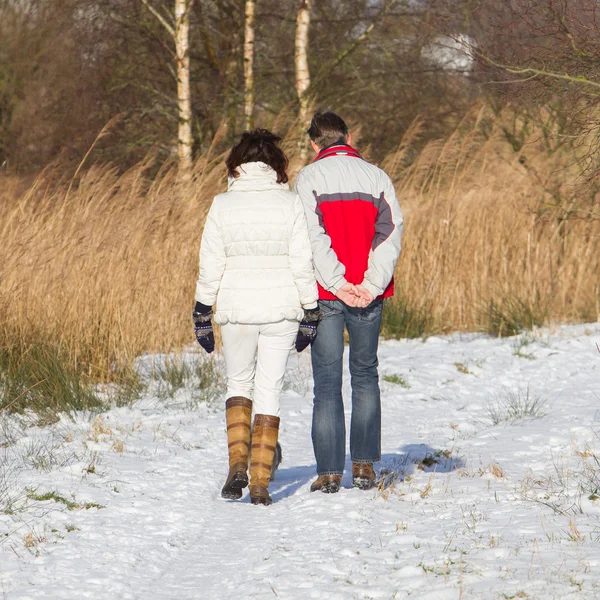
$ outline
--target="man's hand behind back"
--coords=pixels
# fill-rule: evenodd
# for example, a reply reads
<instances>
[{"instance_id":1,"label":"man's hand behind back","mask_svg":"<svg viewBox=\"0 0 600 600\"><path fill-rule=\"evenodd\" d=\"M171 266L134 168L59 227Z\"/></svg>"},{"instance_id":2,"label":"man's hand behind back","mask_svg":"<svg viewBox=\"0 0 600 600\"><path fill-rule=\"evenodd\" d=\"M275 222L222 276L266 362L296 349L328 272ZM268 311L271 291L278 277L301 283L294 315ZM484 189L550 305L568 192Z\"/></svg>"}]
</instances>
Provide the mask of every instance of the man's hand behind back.
<instances>
[{"instance_id":1,"label":"man's hand behind back","mask_svg":"<svg viewBox=\"0 0 600 600\"><path fill-rule=\"evenodd\" d=\"M373 298L372 294L365 288L363 286L346 283L337 291L336 296L348 306L353 307L365 308L372 302Z\"/></svg>"},{"instance_id":2,"label":"man's hand behind back","mask_svg":"<svg viewBox=\"0 0 600 600\"><path fill-rule=\"evenodd\" d=\"M347 305L351 307L355 307L358 306L359 295L358 291L354 285L350 283L347 283L340 287L336 293L337 298L338 298Z\"/></svg>"},{"instance_id":3,"label":"man's hand behind back","mask_svg":"<svg viewBox=\"0 0 600 600\"><path fill-rule=\"evenodd\" d=\"M362 308L366 308L374 299L373 295L365 287L361 285L357 285L356 288L359 294L360 298L359 302L360 302L359 306Z\"/></svg>"}]
</instances>

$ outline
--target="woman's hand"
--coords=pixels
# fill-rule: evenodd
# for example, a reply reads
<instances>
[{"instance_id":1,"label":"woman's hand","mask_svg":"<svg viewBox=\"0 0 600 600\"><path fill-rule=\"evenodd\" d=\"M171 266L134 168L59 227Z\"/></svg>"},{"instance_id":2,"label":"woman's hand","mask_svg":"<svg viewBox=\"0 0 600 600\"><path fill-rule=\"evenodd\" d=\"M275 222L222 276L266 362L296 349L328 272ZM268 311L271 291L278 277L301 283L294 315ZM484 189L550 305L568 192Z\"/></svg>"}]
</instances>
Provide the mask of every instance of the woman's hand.
<instances>
[{"instance_id":1,"label":"woman's hand","mask_svg":"<svg viewBox=\"0 0 600 600\"><path fill-rule=\"evenodd\" d=\"M213 312L211 307L206 307L198 302L192 314L194 326L194 331L198 342L207 353L213 352L215 347L215 342L212 321Z\"/></svg>"},{"instance_id":2,"label":"woman's hand","mask_svg":"<svg viewBox=\"0 0 600 600\"><path fill-rule=\"evenodd\" d=\"M304 309L304 317L300 323L295 345L297 351L301 352L309 345L313 343L316 337L318 324L321 319L321 313L318 307L314 309Z\"/></svg>"}]
</instances>

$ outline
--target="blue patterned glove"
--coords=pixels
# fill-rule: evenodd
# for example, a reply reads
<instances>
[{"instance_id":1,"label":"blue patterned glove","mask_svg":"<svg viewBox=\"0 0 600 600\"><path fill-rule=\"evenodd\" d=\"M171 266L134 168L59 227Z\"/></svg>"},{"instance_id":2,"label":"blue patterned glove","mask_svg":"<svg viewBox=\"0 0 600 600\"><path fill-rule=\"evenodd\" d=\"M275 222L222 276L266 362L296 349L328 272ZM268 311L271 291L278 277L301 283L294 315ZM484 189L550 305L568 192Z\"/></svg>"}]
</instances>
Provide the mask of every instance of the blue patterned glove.
<instances>
[{"instance_id":1,"label":"blue patterned glove","mask_svg":"<svg viewBox=\"0 0 600 600\"><path fill-rule=\"evenodd\" d=\"M317 335L317 328L321 318L321 313L318 307L314 309L309 309L304 311L304 317L300 323L295 345L297 351L301 352L309 345L313 343Z\"/></svg>"},{"instance_id":2,"label":"blue patterned glove","mask_svg":"<svg viewBox=\"0 0 600 600\"><path fill-rule=\"evenodd\" d=\"M198 342L207 353L213 352L215 347L215 342L212 321L213 312L211 308L197 303L192 315L194 326L194 331ZM199 306L205 309L208 308L208 311L204 310L202 313L198 310Z\"/></svg>"}]
</instances>

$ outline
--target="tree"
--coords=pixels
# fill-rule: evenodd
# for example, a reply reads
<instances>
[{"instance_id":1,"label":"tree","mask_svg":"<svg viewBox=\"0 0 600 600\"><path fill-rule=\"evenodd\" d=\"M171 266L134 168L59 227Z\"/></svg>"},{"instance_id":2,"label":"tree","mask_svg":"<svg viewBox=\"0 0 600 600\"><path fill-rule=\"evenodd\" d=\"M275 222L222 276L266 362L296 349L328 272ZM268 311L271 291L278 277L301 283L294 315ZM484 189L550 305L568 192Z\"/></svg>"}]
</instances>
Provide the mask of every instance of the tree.
<instances>
[{"instance_id":1,"label":"tree","mask_svg":"<svg viewBox=\"0 0 600 600\"><path fill-rule=\"evenodd\" d=\"M172 0L0 0L0 151L14 168L36 169L59 157L65 162L78 164L105 125L119 114L119 120L93 149L93 161L115 163L122 169L144 158L150 150L160 162L182 149L195 154L225 151L251 119L280 132L305 130L312 102L339 111L352 127L357 140L371 159L380 160L394 148L417 114L428 124L419 143L442 136L453 127L478 93L472 76L444 69L427 58L424 48L438 32L433 26L440 18L439 3L409 3L399 0L278 0L252 0L254 19L244 19L247 0L216 0L179 4L188 8L176 18ZM175 31L187 29L188 47L178 62ZM455 6L470 0L452 0L452 32L460 18ZM249 54L251 35L245 35L245 24L253 26L252 59ZM189 69L189 78L179 75L180 68ZM189 93L180 90L187 79Z\"/></svg>"},{"instance_id":2,"label":"tree","mask_svg":"<svg viewBox=\"0 0 600 600\"><path fill-rule=\"evenodd\" d=\"M600 52L600 4L592 0L514 0L510 3L499 3L492 0L482 0L472 15L472 32L473 42L467 49L480 63L485 73L494 76L502 72L509 74L512 88L517 92L535 90L539 93L546 90L546 99L555 94L600 96L600 74L598 57Z\"/></svg>"},{"instance_id":3,"label":"tree","mask_svg":"<svg viewBox=\"0 0 600 600\"><path fill-rule=\"evenodd\" d=\"M179 167L184 177L188 177L191 171L193 151L192 116L190 78L189 34L190 26L190 9L194 0L174 0L174 26L168 21L172 19L167 11L160 12L147 0L141 0L144 4L173 38L175 45L175 50L177 85L178 131L178 151Z\"/></svg>"},{"instance_id":4,"label":"tree","mask_svg":"<svg viewBox=\"0 0 600 600\"><path fill-rule=\"evenodd\" d=\"M308 54L311 0L299 0L299 4L296 22L295 51L295 56L296 90L299 104L298 115L298 123L301 131L306 128L310 101L308 91L310 87L310 73L308 63ZM301 135L299 147L301 163L305 162L308 151L308 144L305 136Z\"/></svg>"},{"instance_id":5,"label":"tree","mask_svg":"<svg viewBox=\"0 0 600 600\"><path fill-rule=\"evenodd\" d=\"M245 92L244 105L245 123L245 127L248 131L253 128L254 120L253 121L254 105L254 45L255 33L254 29L255 9L256 4L255 0L246 0L245 5L245 27L244 50L244 70Z\"/></svg>"},{"instance_id":6,"label":"tree","mask_svg":"<svg viewBox=\"0 0 600 600\"><path fill-rule=\"evenodd\" d=\"M598 175L600 171L600 154L598 143L600 139L600 120L596 114L600 100L600 4L592 0L513 0L509 3L499 3L492 0L482 0L472 15L471 32L473 40L468 49L479 63L481 81L489 88L493 88L497 97L515 107L521 129L507 132L507 137L517 152L522 148L527 123L534 122L544 133L544 142L550 153L567 144L572 147L574 159L584 174L573 193L579 202L585 196L594 203L598 187Z\"/></svg>"}]
</instances>

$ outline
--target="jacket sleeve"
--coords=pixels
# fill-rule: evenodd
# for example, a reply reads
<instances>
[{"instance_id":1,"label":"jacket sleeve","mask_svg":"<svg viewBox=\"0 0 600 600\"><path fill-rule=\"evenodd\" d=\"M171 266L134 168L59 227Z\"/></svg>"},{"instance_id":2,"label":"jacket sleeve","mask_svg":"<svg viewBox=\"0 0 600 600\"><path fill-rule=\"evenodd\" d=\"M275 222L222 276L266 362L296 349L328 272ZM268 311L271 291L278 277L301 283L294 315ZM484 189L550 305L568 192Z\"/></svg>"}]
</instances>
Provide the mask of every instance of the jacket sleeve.
<instances>
[{"instance_id":1,"label":"jacket sleeve","mask_svg":"<svg viewBox=\"0 0 600 600\"><path fill-rule=\"evenodd\" d=\"M195 300L205 305L213 306L217 297L225 267L226 258L221 229L218 219L218 209L217 204L214 200L207 217L203 232L200 250L200 261L199 276L196 287Z\"/></svg>"},{"instance_id":2,"label":"jacket sleeve","mask_svg":"<svg viewBox=\"0 0 600 600\"><path fill-rule=\"evenodd\" d=\"M345 278L346 268L338 259L332 247L331 240L325 231L321 220L318 214L318 209L314 192L305 172L301 172L296 178L293 189L299 196L303 204L313 256L313 260L316 277L318 281L324 289L334 294L348 282Z\"/></svg>"},{"instance_id":3,"label":"jacket sleeve","mask_svg":"<svg viewBox=\"0 0 600 600\"><path fill-rule=\"evenodd\" d=\"M289 255L290 265L295 284L298 290L301 306L305 309L316 308L317 304L318 294L312 259L312 253L304 211L302 204L297 195L294 201L294 218L293 229L289 247Z\"/></svg>"},{"instance_id":4,"label":"jacket sleeve","mask_svg":"<svg viewBox=\"0 0 600 600\"><path fill-rule=\"evenodd\" d=\"M369 290L374 297L380 296L391 281L401 248L401 240L403 225L403 217L392 182L386 174L381 197L380 196L375 226L375 234L371 250L369 254L368 267L364 277L363 286Z\"/></svg>"}]
</instances>

